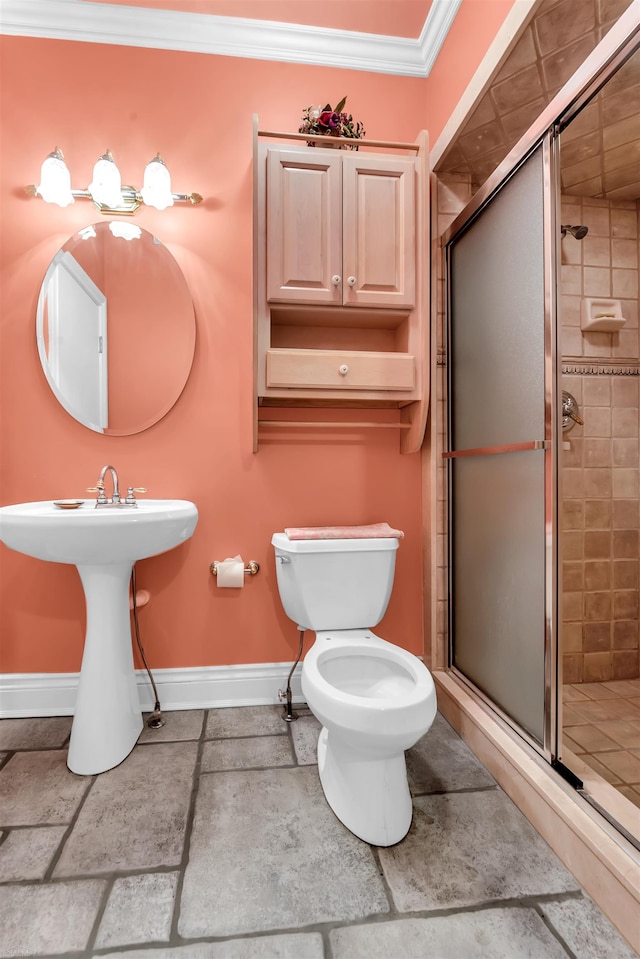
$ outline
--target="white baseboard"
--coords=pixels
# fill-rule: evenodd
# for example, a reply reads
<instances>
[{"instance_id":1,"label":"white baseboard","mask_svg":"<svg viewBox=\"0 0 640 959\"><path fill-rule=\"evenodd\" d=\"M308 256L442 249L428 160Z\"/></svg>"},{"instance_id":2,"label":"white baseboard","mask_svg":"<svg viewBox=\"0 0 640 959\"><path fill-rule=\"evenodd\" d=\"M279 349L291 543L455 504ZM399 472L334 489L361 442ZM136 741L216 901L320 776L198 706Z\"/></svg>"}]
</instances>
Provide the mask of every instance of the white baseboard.
<instances>
[{"instance_id":1,"label":"white baseboard","mask_svg":"<svg viewBox=\"0 0 640 959\"><path fill-rule=\"evenodd\" d=\"M162 708L166 711L188 709L213 708L279 703L278 690L285 690L292 663L268 663L260 664L164 669L152 670ZM0 675L0 718L17 718L73 715L80 673L17 673ZM136 670L136 677L142 711L151 711L154 706L153 692L146 670ZM300 684L301 663L297 665L291 683L293 702L303 702Z\"/></svg>"}]
</instances>

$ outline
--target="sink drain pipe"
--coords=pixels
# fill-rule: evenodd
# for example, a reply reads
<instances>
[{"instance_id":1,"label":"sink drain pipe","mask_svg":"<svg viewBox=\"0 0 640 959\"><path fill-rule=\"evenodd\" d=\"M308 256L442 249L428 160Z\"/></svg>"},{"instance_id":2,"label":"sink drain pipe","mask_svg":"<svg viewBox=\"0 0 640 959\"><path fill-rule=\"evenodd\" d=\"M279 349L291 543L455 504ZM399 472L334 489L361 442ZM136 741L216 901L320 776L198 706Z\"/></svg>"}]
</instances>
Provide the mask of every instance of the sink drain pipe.
<instances>
[{"instance_id":1,"label":"sink drain pipe","mask_svg":"<svg viewBox=\"0 0 640 959\"><path fill-rule=\"evenodd\" d=\"M166 724L162 715L160 703L156 686L150 669L147 663L143 647L141 642L138 619L138 611L136 589L136 582L135 563L132 568L131 579L132 603L132 608L134 624L134 631L139 651L153 690L155 706L153 711L147 722L148 728L159 728Z\"/></svg>"},{"instance_id":2,"label":"sink drain pipe","mask_svg":"<svg viewBox=\"0 0 640 959\"><path fill-rule=\"evenodd\" d=\"M288 675L286 691L278 690L278 697L281 702L286 700L286 704L284 708L283 719L286 722L292 722L298 719L298 715L292 710L292 699L291 680L295 669L301 658L304 639L305 629L299 626L297 626L300 636L300 642L297 657Z\"/></svg>"}]
</instances>

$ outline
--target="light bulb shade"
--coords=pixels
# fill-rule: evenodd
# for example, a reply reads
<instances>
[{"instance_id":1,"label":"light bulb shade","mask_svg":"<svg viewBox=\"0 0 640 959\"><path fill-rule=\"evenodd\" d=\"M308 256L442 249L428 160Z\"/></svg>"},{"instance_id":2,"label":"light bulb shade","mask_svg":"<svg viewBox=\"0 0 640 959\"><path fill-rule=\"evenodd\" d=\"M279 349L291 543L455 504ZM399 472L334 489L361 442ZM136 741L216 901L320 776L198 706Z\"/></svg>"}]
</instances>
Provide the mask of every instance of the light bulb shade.
<instances>
[{"instance_id":1,"label":"light bulb shade","mask_svg":"<svg viewBox=\"0 0 640 959\"><path fill-rule=\"evenodd\" d=\"M36 188L37 192L46 202L55 203L62 207L66 207L75 201L71 191L71 183L69 171L60 152L56 151L48 156L43 163L41 169L41 184Z\"/></svg>"},{"instance_id":2,"label":"light bulb shade","mask_svg":"<svg viewBox=\"0 0 640 959\"><path fill-rule=\"evenodd\" d=\"M161 158L157 156L147 164L144 173L143 187L141 193L143 201L146 205L150 205L161 211L174 204L174 200L172 194L170 173Z\"/></svg>"},{"instance_id":3,"label":"light bulb shade","mask_svg":"<svg viewBox=\"0 0 640 959\"><path fill-rule=\"evenodd\" d=\"M136 225L128 222L114 221L109 222L109 230L115 238L120 238L129 241L140 238L142 235L142 230Z\"/></svg>"},{"instance_id":4,"label":"light bulb shade","mask_svg":"<svg viewBox=\"0 0 640 959\"><path fill-rule=\"evenodd\" d=\"M121 176L118 168L109 153L98 159L94 167L92 181L88 189L95 203L103 206L115 208L122 203L122 189Z\"/></svg>"}]
</instances>

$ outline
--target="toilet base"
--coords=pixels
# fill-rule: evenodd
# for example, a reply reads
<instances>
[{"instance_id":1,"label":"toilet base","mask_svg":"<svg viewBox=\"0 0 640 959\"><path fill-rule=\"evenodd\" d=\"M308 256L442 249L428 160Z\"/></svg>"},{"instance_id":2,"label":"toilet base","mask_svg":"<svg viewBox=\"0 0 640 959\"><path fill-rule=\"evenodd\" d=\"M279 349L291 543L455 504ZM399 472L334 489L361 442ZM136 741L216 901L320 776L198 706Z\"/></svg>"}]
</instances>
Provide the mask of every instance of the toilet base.
<instances>
[{"instance_id":1,"label":"toilet base","mask_svg":"<svg viewBox=\"0 0 640 959\"><path fill-rule=\"evenodd\" d=\"M380 846L394 845L404 838L410 828L412 817L412 801L408 786L404 752L390 756L375 758L361 753L324 727L319 736L317 751L319 775L326 799L338 819L357 837L370 844Z\"/></svg>"}]
</instances>

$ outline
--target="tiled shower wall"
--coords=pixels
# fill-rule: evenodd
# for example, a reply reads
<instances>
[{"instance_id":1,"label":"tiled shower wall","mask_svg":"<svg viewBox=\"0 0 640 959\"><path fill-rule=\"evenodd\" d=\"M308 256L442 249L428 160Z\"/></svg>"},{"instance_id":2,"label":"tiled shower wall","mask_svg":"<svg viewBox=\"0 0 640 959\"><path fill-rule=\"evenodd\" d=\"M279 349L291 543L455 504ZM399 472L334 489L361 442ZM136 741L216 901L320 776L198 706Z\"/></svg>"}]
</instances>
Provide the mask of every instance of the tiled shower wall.
<instances>
[{"instance_id":1,"label":"tiled shower wall","mask_svg":"<svg viewBox=\"0 0 640 959\"><path fill-rule=\"evenodd\" d=\"M562 223L588 225L589 233L581 242L568 235L562 240L560 317L563 364L562 388L576 397L584 423L566 432L561 457L561 504L559 510L562 534L563 574L562 611L563 676L565 684L639 677L640 669L638 634L640 509L639 502L639 404L640 396L638 316L639 211L636 202L562 197ZM583 297L620 298L626 323L619 333L580 331L580 311Z\"/></svg>"},{"instance_id":2,"label":"tiled shower wall","mask_svg":"<svg viewBox=\"0 0 640 959\"><path fill-rule=\"evenodd\" d=\"M435 621L432 626L436 646L432 656L432 668L443 668L447 667L448 604L447 510L446 469L442 454L446 447L447 407L447 390L445 316L445 266L444 253L439 239L458 214L470 200L473 192L470 175L450 175L432 179L432 239L434 256L436 292L435 317L432 335L432 375L434 404L432 408L430 440L432 488L436 490L436 555L433 567L432 595L438 598L435 607Z\"/></svg>"}]
</instances>

